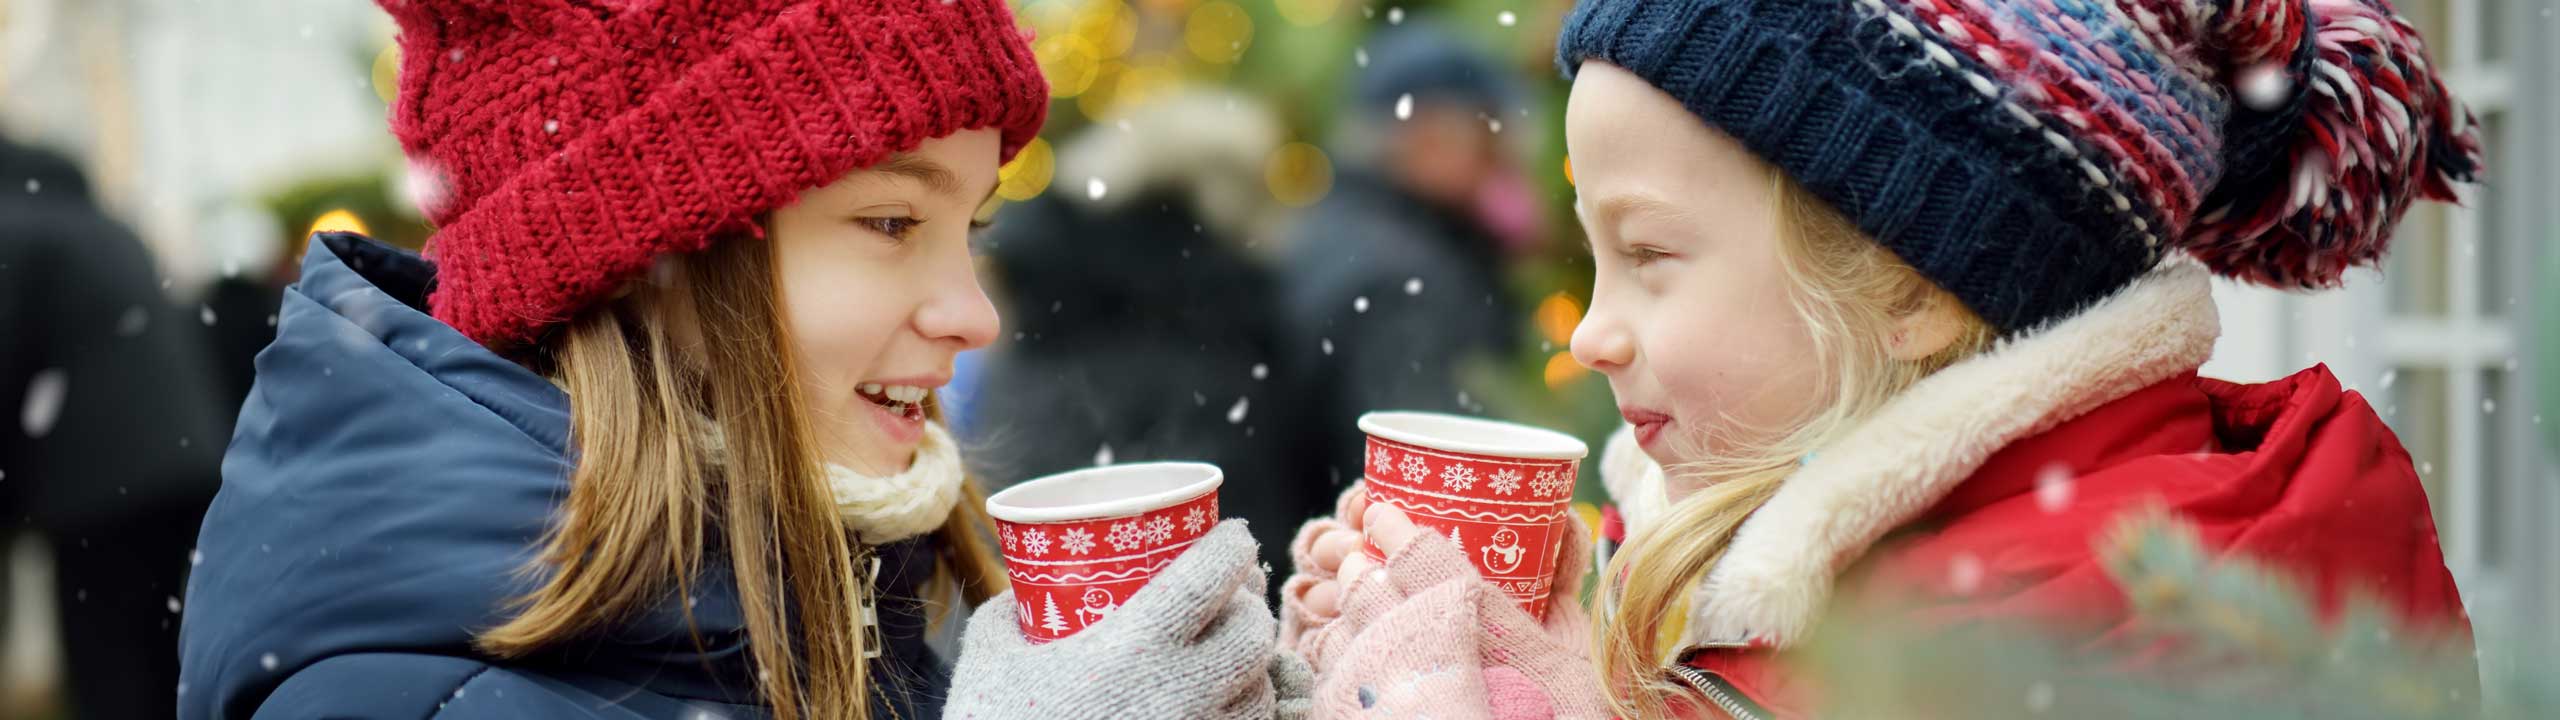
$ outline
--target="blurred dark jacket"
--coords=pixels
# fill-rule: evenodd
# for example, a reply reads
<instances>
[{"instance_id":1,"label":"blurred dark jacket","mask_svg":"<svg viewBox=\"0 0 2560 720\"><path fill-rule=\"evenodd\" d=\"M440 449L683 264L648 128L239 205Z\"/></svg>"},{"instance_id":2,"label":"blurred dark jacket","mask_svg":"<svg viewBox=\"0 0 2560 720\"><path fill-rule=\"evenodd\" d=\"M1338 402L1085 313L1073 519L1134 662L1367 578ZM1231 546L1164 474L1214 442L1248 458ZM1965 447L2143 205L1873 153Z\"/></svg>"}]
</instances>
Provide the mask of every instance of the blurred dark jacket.
<instances>
[{"instance_id":1,"label":"blurred dark jacket","mask_svg":"<svg viewBox=\"0 0 2560 720\"><path fill-rule=\"evenodd\" d=\"M1315 427L1322 433L1318 452L1329 473L1344 482L1359 478L1364 439L1355 423L1361 412L1383 409L1477 413L1482 409L1462 396L1461 369L1472 359L1508 352L1516 340L1519 314L1503 283L1498 243L1459 211L1439 208L1369 171L1346 171L1329 195L1298 222L1289 246L1285 294L1293 333L1292 356L1307 362Z\"/></svg>"},{"instance_id":2,"label":"blurred dark jacket","mask_svg":"<svg viewBox=\"0 0 2560 720\"><path fill-rule=\"evenodd\" d=\"M180 718L759 718L754 673L733 580L715 547L689 598L667 597L583 640L526 660L494 660L473 648L474 632L501 623L509 603L539 580L524 573L568 488L570 400L556 386L428 316L423 309L433 269L418 257L352 234L327 233L310 242L300 281L285 293L276 342L257 357L257 376L223 466L223 487L204 521L181 639ZM948 672L924 642L927 609L918 594L934 570L935 541L929 536L880 547L879 606L884 652L873 670L875 717L936 717Z\"/></svg>"},{"instance_id":3,"label":"blurred dark jacket","mask_svg":"<svg viewBox=\"0 0 2560 720\"><path fill-rule=\"evenodd\" d=\"M100 529L171 507L201 506L214 490L226 408L218 406L203 364L201 321L167 301L153 258L137 238L95 204L79 171L62 156L0 140L0 413L0 474L0 514L7 522L49 529Z\"/></svg>"},{"instance_id":4,"label":"blurred dark jacket","mask_svg":"<svg viewBox=\"0 0 2560 720\"><path fill-rule=\"evenodd\" d=\"M1226 471L1220 504L1226 516L1246 518L1273 568L1288 568L1287 544L1300 523L1328 508L1333 493L1308 453L1302 369L1291 365L1272 272L1215 224L1202 220L1178 190L1146 194L1108 209L1055 193L1012 207L984 242L1001 278L1001 309L1010 338L988 357L970 415L973 455L996 486L1095 464L1102 455L1115 462L1182 459L1214 463Z\"/></svg>"}]
</instances>

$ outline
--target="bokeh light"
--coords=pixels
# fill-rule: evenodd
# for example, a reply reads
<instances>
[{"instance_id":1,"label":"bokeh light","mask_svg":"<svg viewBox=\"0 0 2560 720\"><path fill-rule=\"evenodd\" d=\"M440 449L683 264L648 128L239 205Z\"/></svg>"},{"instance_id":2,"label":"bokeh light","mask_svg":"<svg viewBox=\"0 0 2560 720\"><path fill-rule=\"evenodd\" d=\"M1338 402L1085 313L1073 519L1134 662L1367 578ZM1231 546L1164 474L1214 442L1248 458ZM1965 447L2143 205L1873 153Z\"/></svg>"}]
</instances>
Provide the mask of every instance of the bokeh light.
<instances>
[{"instance_id":1,"label":"bokeh light","mask_svg":"<svg viewBox=\"0 0 2560 720\"><path fill-rule=\"evenodd\" d=\"M1275 0L1274 5L1283 19L1295 25L1306 27L1322 24L1331 19L1339 7L1340 0Z\"/></svg>"},{"instance_id":2,"label":"bokeh light","mask_svg":"<svg viewBox=\"0 0 2560 720\"><path fill-rule=\"evenodd\" d=\"M1229 64L1239 60L1251 43L1254 30L1252 18L1243 8L1224 0L1213 0L1190 12L1185 23L1184 40L1193 55L1204 61L1217 64Z\"/></svg>"},{"instance_id":3,"label":"bokeh light","mask_svg":"<svg viewBox=\"0 0 2560 720\"><path fill-rule=\"evenodd\" d=\"M371 66L370 79L371 86L377 96L386 104L394 101L397 91L400 54L397 44L392 44L385 47L375 58Z\"/></svg>"},{"instance_id":4,"label":"bokeh light","mask_svg":"<svg viewBox=\"0 0 2560 720\"><path fill-rule=\"evenodd\" d=\"M1034 46L1034 55L1044 76L1048 80L1052 98L1067 98L1079 96L1091 88L1100 74L1102 62L1101 54L1091 41L1080 35L1067 34L1039 39Z\"/></svg>"},{"instance_id":5,"label":"bokeh light","mask_svg":"<svg viewBox=\"0 0 2560 720\"><path fill-rule=\"evenodd\" d=\"M1054 178L1054 153L1049 143L1043 138L1034 138L1017 153L1015 158L1000 168L997 195L1006 201L1021 201L1033 198L1044 192Z\"/></svg>"},{"instance_id":6,"label":"bokeh light","mask_svg":"<svg viewBox=\"0 0 2560 720\"><path fill-rule=\"evenodd\" d=\"M1332 188L1334 179L1332 161L1319 147L1303 142L1292 142L1284 145L1271 153L1265 167L1265 179L1275 199L1286 206L1299 207L1313 204L1324 197Z\"/></svg>"},{"instance_id":7,"label":"bokeh light","mask_svg":"<svg viewBox=\"0 0 2560 720\"><path fill-rule=\"evenodd\" d=\"M305 236L325 232L348 232L365 235L371 235L366 225L354 212L340 207L324 213L314 220Z\"/></svg>"},{"instance_id":8,"label":"bokeh light","mask_svg":"<svg viewBox=\"0 0 2560 720\"><path fill-rule=\"evenodd\" d=\"M1536 307L1534 321L1544 340L1557 345L1566 345L1570 343L1572 336L1582 317L1583 310L1579 303L1567 292L1559 291L1547 297Z\"/></svg>"}]
</instances>

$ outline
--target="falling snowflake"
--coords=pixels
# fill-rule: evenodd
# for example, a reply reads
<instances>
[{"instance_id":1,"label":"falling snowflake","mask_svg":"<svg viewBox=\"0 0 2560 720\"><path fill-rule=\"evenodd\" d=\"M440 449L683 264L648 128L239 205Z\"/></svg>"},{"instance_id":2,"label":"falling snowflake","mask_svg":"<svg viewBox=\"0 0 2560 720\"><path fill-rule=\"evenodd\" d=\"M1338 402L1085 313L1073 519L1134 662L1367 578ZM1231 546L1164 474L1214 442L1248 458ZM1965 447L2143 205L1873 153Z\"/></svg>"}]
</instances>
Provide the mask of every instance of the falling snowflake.
<instances>
[{"instance_id":1,"label":"falling snowflake","mask_svg":"<svg viewBox=\"0 0 2560 720\"><path fill-rule=\"evenodd\" d=\"M1381 447L1371 449L1371 465L1377 474L1382 475L1392 474L1394 470L1393 452L1385 448Z\"/></svg>"},{"instance_id":2,"label":"falling snowflake","mask_svg":"<svg viewBox=\"0 0 2560 720\"><path fill-rule=\"evenodd\" d=\"M1000 528L1000 538L1004 548L1008 551L1015 551L1017 548L1017 538L1011 526L1005 526Z\"/></svg>"},{"instance_id":3,"label":"falling snowflake","mask_svg":"<svg viewBox=\"0 0 2560 720\"><path fill-rule=\"evenodd\" d=\"M1430 475L1431 471L1425 459L1420 454L1409 454L1400 467L1401 474L1408 483L1418 484L1426 480Z\"/></svg>"},{"instance_id":4,"label":"falling snowflake","mask_svg":"<svg viewBox=\"0 0 2560 720\"><path fill-rule=\"evenodd\" d=\"M2043 512L2049 514L2060 513L2071 508L2076 480L2072 469L2067 465L2058 462L2045 466L2036 475L2035 504Z\"/></svg>"},{"instance_id":5,"label":"falling snowflake","mask_svg":"<svg viewBox=\"0 0 2560 720\"><path fill-rule=\"evenodd\" d=\"M1950 588L1958 594L1969 595L1980 589L1986 571L1982 558L1969 552L1957 555L1950 561L1948 580Z\"/></svg>"},{"instance_id":6,"label":"falling snowflake","mask_svg":"<svg viewBox=\"0 0 2560 720\"><path fill-rule=\"evenodd\" d=\"M1162 545L1170 542L1174 533L1174 524L1169 516L1158 515L1147 519L1142 534L1144 541L1152 545Z\"/></svg>"},{"instance_id":7,"label":"falling snowflake","mask_svg":"<svg viewBox=\"0 0 2560 720\"><path fill-rule=\"evenodd\" d=\"M1537 471L1530 485L1532 496L1537 497L1550 497L1564 494L1570 482L1559 470L1551 468Z\"/></svg>"},{"instance_id":8,"label":"falling snowflake","mask_svg":"<svg viewBox=\"0 0 2560 720\"><path fill-rule=\"evenodd\" d=\"M1082 528L1071 528L1063 533L1060 539L1061 548L1071 554L1081 555L1089 552L1096 546L1092 533Z\"/></svg>"},{"instance_id":9,"label":"falling snowflake","mask_svg":"<svg viewBox=\"0 0 2560 720\"><path fill-rule=\"evenodd\" d=\"M24 435L31 439L40 439L46 436L59 418L67 392L67 373L58 367L38 371L31 376L24 392L20 418Z\"/></svg>"},{"instance_id":10,"label":"falling snowflake","mask_svg":"<svg viewBox=\"0 0 2560 720\"><path fill-rule=\"evenodd\" d=\"M1473 469L1463 465L1453 463L1445 467L1440 476L1444 486L1453 491L1464 491L1470 489L1477 479Z\"/></svg>"},{"instance_id":11,"label":"falling snowflake","mask_svg":"<svg viewBox=\"0 0 2560 720\"><path fill-rule=\"evenodd\" d=\"M1047 555L1050 539L1044 531L1037 529L1026 530L1022 538L1023 544L1031 555Z\"/></svg>"},{"instance_id":12,"label":"falling snowflake","mask_svg":"<svg viewBox=\"0 0 2560 720\"><path fill-rule=\"evenodd\" d=\"M1506 468L1491 474L1487 479L1490 488L1498 494L1508 495L1514 493L1522 486L1522 474L1516 469Z\"/></svg>"},{"instance_id":13,"label":"falling snowflake","mask_svg":"<svg viewBox=\"0 0 2560 720\"><path fill-rule=\"evenodd\" d=\"M1208 524L1208 517L1204 508L1198 507L1193 507L1186 512L1183 522L1183 528L1186 533L1197 533Z\"/></svg>"},{"instance_id":14,"label":"falling snowflake","mask_svg":"<svg viewBox=\"0 0 2560 720\"><path fill-rule=\"evenodd\" d=\"M1115 522L1106 535L1105 539L1116 551L1127 551L1139 547L1144 541L1145 532L1136 521Z\"/></svg>"}]
</instances>

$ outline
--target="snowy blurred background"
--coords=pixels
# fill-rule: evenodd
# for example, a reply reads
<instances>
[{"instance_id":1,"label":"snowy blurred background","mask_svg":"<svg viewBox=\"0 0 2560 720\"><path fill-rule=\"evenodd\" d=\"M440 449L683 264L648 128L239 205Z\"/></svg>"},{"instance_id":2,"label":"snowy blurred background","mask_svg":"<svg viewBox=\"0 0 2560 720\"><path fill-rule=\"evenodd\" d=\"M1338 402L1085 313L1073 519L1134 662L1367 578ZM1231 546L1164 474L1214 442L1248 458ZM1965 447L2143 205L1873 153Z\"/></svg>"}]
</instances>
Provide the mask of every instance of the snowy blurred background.
<instances>
[{"instance_id":1,"label":"snowy blurred background","mask_svg":"<svg viewBox=\"0 0 2560 720\"><path fill-rule=\"evenodd\" d=\"M1012 337L968 359L952 399L959 426L989 450L987 477L998 484L1078 464L1195 456L1260 473L1232 483L1278 517L1315 511L1336 492L1350 401L1471 411L1567 429L1597 443L1616 421L1604 384L1563 354L1590 280L1566 182L1559 127L1564 89L1551 64L1552 37L1571 0L1034 0L1015 2L1054 90L1050 129L1007 170L984 260ZM158 302L95 320L189 370L111 392L81 384L82 369L10 367L5 357L34 336L0 329L0 378L27 378L0 415L0 717L140 717L105 708L80 686L147 695L183 607L177 587L222 439L302 237L319 228L357 229L415 248L429 236L406 196L405 166L383 118L398 60L387 16L356 0L0 0L0 130L14 154L54 153L84 177L99 214L122 223L146 250ZM2461 208L2423 205L2408 218L2387 269L2355 275L2345 290L2314 296L2223 286L2224 336L2208 375L2262 381L2322 362L2381 409L2416 457L2490 664L2560 646L2560 252L2548 250L2560 224L2560 23L2551 0L2402 0L2398 7L2429 36L2453 88L2486 122L2489 176ZM35 489L12 455L46 442L80 456L163 458L181 468L155 490L58 472L44 481L100 484L88 494ZM82 403L139 402L123 411L198 430L72 434L73 420L102 413ZM76 210L78 182L3 186L7 214ZM1379 368L1409 376L1385 388L1360 385ZM1420 346L1381 356L1369 336ZM1355 262L1345 248L1392 248Z\"/></svg>"}]
</instances>

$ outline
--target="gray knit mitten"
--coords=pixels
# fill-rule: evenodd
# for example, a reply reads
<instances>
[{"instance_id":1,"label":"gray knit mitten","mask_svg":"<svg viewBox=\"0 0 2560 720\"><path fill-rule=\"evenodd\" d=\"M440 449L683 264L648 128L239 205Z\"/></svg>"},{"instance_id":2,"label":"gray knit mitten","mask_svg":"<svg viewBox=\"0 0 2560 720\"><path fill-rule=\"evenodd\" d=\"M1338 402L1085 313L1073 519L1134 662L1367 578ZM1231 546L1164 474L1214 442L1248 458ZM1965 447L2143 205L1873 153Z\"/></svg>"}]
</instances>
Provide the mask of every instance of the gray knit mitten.
<instances>
[{"instance_id":1,"label":"gray knit mitten","mask_svg":"<svg viewBox=\"0 0 2560 720\"><path fill-rule=\"evenodd\" d=\"M1274 658L1277 622L1263 600L1266 578L1257 561L1257 547L1242 520L1224 520L1155 576L1120 609L1074 635L1040 645L1029 644L1018 627L1015 601L1009 591L986 602L971 614L943 717L973 720L1175 718L1262 720L1275 717Z\"/></svg>"}]
</instances>

